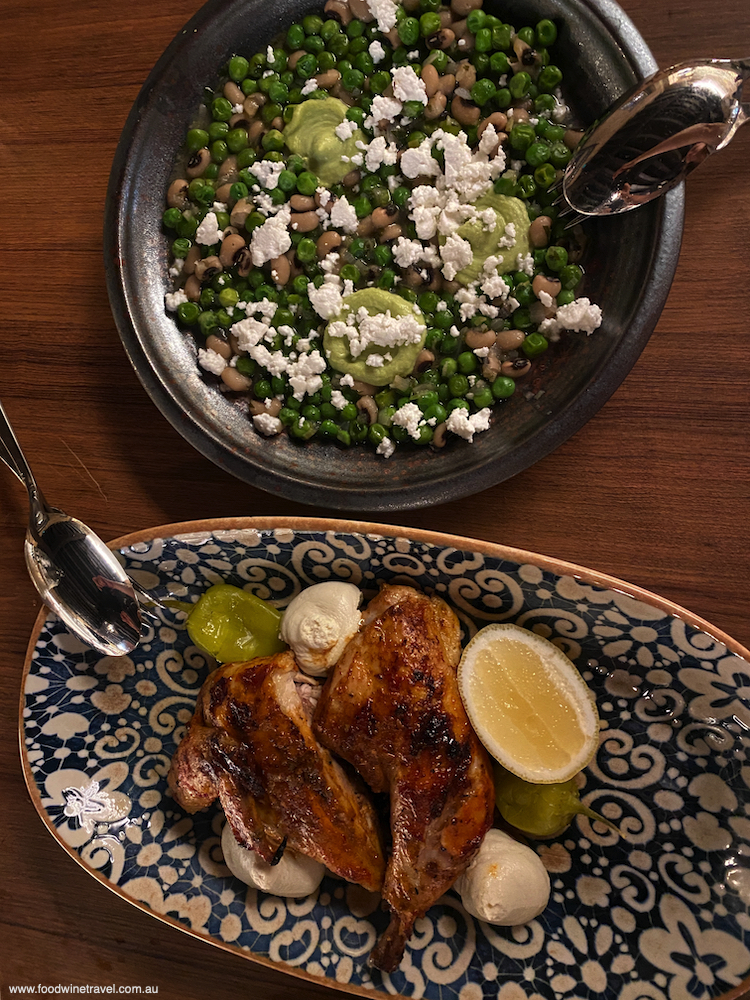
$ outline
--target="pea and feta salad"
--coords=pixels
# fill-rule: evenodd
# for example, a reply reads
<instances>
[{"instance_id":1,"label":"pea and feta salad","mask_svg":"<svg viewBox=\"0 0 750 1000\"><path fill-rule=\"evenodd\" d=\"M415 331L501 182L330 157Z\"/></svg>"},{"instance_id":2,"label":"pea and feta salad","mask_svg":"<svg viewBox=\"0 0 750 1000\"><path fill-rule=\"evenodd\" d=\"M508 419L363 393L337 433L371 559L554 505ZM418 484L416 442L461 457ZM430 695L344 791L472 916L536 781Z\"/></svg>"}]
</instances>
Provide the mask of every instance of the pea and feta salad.
<instances>
[{"instance_id":1,"label":"pea and feta salad","mask_svg":"<svg viewBox=\"0 0 750 1000\"><path fill-rule=\"evenodd\" d=\"M555 341L572 333L592 334L601 323L601 309L575 292L583 276L551 192L581 134L569 127L553 50L559 28L550 19L517 27L482 9L482 0L402 0L328 0L320 14L308 14L260 52L235 54L222 69L220 89L207 93L168 188L163 223L171 241L171 289L165 306L195 341L204 376L244 407L256 433L270 437L283 433L300 442L319 438L346 446L365 443L387 459L397 447L444 446L453 436L470 442L491 423Z\"/></svg>"}]
</instances>

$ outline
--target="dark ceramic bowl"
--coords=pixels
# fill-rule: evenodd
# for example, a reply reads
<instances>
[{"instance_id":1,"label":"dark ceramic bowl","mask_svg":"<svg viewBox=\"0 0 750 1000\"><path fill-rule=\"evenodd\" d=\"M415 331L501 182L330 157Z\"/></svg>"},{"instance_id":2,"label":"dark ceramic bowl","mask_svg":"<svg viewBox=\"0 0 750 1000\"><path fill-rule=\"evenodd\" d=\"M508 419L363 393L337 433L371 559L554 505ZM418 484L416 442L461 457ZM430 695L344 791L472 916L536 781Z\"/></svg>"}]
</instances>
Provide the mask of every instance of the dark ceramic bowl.
<instances>
[{"instance_id":1,"label":"dark ceramic bowl","mask_svg":"<svg viewBox=\"0 0 750 1000\"><path fill-rule=\"evenodd\" d=\"M124 347L147 392L165 417L201 453L233 475L267 491L299 501L346 511L391 511L433 505L474 493L511 477L549 454L592 417L622 382L644 348L663 308L678 260L685 202L682 187L635 212L586 223L585 287L579 291L602 307L605 321L593 336L570 335L539 363L534 388L544 392L532 401L519 391L496 413L492 427L468 444L457 438L441 449L400 449L387 461L366 448L345 449L315 441L302 446L285 435L262 439L230 400L203 381L196 363L194 345L164 308L164 296L171 286L168 270L168 240L161 227L165 193L179 148L202 100L204 87L217 85L219 69L232 53L260 51L285 25L322 5L314 0L210 0L171 43L148 78L130 114L115 156L107 198L104 247L109 297ZM657 68L649 49L625 13L611 0L487 0L484 7L519 25L550 17L560 25L555 59L564 71L565 97L580 125L588 125L630 86Z\"/></svg>"}]
</instances>

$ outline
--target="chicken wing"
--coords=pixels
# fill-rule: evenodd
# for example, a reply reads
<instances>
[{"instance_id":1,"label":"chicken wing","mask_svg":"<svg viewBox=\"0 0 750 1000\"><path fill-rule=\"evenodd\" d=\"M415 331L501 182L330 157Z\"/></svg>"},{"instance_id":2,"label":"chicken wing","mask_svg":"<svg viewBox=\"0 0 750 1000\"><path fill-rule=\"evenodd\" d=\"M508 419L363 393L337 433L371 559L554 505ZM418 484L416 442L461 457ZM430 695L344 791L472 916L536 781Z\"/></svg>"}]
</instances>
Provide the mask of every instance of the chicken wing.
<instances>
[{"instance_id":1,"label":"chicken wing","mask_svg":"<svg viewBox=\"0 0 750 1000\"><path fill-rule=\"evenodd\" d=\"M357 775L351 773L317 742L311 728L312 706L321 687L299 673L292 653L285 652L247 662L222 665L210 675L201 688L194 714L172 760L168 782L177 801L191 814L209 805L218 797L238 843L257 852L269 864L279 860L286 846L319 861L345 879L377 892L382 885L386 862L377 818L369 793Z\"/></svg>"},{"instance_id":2,"label":"chicken wing","mask_svg":"<svg viewBox=\"0 0 750 1000\"><path fill-rule=\"evenodd\" d=\"M493 820L494 794L490 763L469 722L459 695L456 670L460 655L460 629L455 613L439 598L429 598L409 587L385 586L365 610L363 630L353 638L327 680L313 716L313 730L323 744L352 764L374 791L390 793L392 850L382 894L391 911L391 922L372 952L371 963L387 972L397 969L414 923L449 888L473 858Z\"/></svg>"}]
</instances>

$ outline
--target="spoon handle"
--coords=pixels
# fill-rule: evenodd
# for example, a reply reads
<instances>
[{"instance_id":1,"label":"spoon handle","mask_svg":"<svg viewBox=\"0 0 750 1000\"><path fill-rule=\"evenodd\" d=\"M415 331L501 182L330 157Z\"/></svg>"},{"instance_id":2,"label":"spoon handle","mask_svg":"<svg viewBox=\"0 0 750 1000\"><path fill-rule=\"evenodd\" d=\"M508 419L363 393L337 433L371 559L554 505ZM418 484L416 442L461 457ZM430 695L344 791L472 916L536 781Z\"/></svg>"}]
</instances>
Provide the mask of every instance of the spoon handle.
<instances>
[{"instance_id":1,"label":"spoon handle","mask_svg":"<svg viewBox=\"0 0 750 1000\"><path fill-rule=\"evenodd\" d=\"M25 486L28 492L32 510L37 519L46 507L46 502L17 440L9 420L0 400L0 458Z\"/></svg>"}]
</instances>

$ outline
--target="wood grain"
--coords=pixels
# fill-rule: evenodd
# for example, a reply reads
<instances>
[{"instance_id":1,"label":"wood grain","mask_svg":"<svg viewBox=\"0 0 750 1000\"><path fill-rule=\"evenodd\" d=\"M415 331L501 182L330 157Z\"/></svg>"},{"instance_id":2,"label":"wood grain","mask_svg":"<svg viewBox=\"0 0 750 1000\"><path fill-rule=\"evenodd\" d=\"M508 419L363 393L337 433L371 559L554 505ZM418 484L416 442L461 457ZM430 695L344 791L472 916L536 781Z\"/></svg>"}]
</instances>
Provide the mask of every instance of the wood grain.
<instances>
[{"instance_id":1,"label":"wood grain","mask_svg":"<svg viewBox=\"0 0 750 1000\"><path fill-rule=\"evenodd\" d=\"M0 273L3 336L0 340L0 396L46 494L110 539L139 528L183 520L239 514L327 514L331 512L273 497L233 479L192 450L150 403L121 348L106 296L101 237L107 180L118 137L143 81L170 40L198 7L198 0L133 0L121 5L89 0L62 3L0 0ZM630 376L594 419L553 454L512 480L467 499L399 517L406 524L502 542L598 569L662 594L750 646L748 599L750 492L750 294L750 184L748 131L694 175L687 186L686 226L678 271L658 327ZM39 602L26 575L21 548L27 513L24 491L5 468L0 469L0 561L3 640L0 671L2 818L1 994L10 983L153 983L168 1000L220 1000L237 996L321 1000L329 991L217 951L152 919L105 890L61 852L38 819L24 786L15 738L21 666ZM662 66L701 55L744 56L750 49L748 0L621 1ZM363 520L394 520L363 513Z\"/></svg>"}]
</instances>

